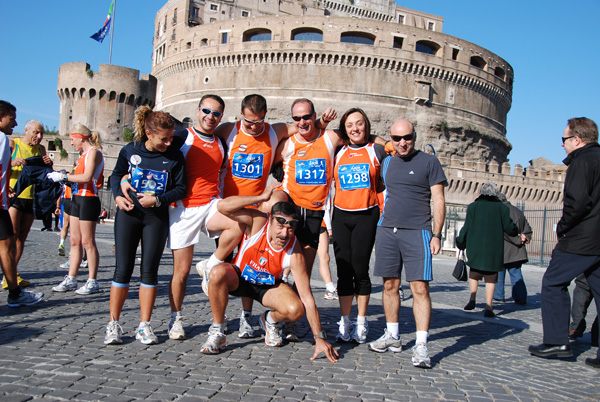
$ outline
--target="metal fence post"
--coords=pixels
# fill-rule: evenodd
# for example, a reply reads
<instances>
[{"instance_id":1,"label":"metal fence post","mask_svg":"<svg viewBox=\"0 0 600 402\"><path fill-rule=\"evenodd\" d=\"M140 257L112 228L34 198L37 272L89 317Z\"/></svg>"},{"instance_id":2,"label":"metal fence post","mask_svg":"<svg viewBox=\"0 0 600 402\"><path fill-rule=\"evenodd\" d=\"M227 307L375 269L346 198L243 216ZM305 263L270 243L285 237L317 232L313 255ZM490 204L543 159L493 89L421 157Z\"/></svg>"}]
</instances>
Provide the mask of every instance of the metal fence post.
<instances>
[{"instance_id":1,"label":"metal fence post","mask_svg":"<svg viewBox=\"0 0 600 402\"><path fill-rule=\"evenodd\" d=\"M542 241L541 245L540 262L541 265L544 265L544 248L546 240L545 237L546 225L547 213L547 209L545 204L544 207L543 215L542 232Z\"/></svg>"}]
</instances>

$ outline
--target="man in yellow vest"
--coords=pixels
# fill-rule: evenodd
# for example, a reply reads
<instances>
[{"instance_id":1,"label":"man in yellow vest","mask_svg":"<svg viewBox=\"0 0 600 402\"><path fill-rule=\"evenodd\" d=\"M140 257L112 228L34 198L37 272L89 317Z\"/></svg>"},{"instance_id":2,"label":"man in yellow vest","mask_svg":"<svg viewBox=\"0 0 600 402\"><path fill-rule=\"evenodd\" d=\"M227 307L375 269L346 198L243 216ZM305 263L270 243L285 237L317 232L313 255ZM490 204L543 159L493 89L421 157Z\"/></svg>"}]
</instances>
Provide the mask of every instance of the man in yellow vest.
<instances>
[{"instance_id":1,"label":"man in yellow vest","mask_svg":"<svg viewBox=\"0 0 600 402\"><path fill-rule=\"evenodd\" d=\"M10 139L11 159L11 164L12 168L10 178L10 187L15 188L17 182L27 158L37 156L42 156L44 163L52 167L52 161L46 153L46 149L41 143L43 139L44 131L44 127L42 123L36 120L28 120L24 128L25 133L22 138L18 138ZM23 252L24 245L31 227L34 220L33 205L34 185L27 188L14 199L9 210L15 236L16 249L15 260L17 267ZM18 284L22 287L28 286L29 282L18 276ZM3 279L2 286L6 288L6 281Z\"/></svg>"}]
</instances>

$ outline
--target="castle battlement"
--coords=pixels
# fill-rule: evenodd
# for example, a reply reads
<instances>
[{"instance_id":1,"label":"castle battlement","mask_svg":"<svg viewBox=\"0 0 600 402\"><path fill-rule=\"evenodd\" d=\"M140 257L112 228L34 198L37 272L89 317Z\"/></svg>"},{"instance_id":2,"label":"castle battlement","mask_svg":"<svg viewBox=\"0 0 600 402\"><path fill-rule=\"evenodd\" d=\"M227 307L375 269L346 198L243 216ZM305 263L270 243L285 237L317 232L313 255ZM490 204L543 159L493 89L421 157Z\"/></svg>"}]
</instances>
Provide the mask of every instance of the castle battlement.
<instances>
[{"instance_id":1,"label":"castle battlement","mask_svg":"<svg viewBox=\"0 0 600 402\"><path fill-rule=\"evenodd\" d=\"M446 201L452 204L467 205L475 200L479 195L483 184L490 181L495 182L511 203L516 204L526 204L528 208L547 207L561 207L563 199L564 175L567 167L556 165L550 169L535 168L531 166L524 169L521 165L516 164L511 175L511 165L506 162L500 165L493 161L487 164L481 161L467 160L453 156L449 158L445 157L439 157L448 180L448 186L446 190Z\"/></svg>"},{"instance_id":2,"label":"castle battlement","mask_svg":"<svg viewBox=\"0 0 600 402\"><path fill-rule=\"evenodd\" d=\"M59 133L66 134L72 125L82 123L91 129L95 129L100 133L102 140L117 140L122 138L124 127L131 127L134 110L141 105L154 106L157 79L147 73L140 76L139 70L113 65L100 64L98 71L93 71L88 63L80 62L74 62L61 65L59 69L57 92L60 102Z\"/></svg>"}]
</instances>

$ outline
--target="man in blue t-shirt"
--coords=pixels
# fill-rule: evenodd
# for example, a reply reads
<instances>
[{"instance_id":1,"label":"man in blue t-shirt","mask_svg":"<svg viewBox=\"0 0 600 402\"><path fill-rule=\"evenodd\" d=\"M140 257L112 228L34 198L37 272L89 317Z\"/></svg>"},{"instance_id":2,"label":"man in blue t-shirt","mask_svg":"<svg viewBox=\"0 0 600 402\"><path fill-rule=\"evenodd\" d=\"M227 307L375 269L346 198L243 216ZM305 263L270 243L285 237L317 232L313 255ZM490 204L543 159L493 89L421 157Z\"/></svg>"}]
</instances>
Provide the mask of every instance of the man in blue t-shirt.
<instances>
[{"instance_id":1,"label":"man in blue t-shirt","mask_svg":"<svg viewBox=\"0 0 600 402\"><path fill-rule=\"evenodd\" d=\"M410 285L413 297L413 312L416 324L416 341L413 350L412 362L415 367L430 368L431 364L427 348L427 340L431 314L431 302L429 292L429 283L432 279L432 256L439 253L441 246L441 232L445 216L444 186L447 182L442 167L436 157L415 149L416 133L413 126L408 120L400 119L392 125L390 135L395 154L385 159L382 165L382 175L387 191L383 211L377 227L374 275L384 277L383 304L386 320L386 330L380 338L368 345L371 350L377 352L401 352L402 346L399 331L398 317L400 305L399 289L403 264L406 269L406 278ZM433 233L431 225L431 200L433 200Z\"/></svg>"}]
</instances>

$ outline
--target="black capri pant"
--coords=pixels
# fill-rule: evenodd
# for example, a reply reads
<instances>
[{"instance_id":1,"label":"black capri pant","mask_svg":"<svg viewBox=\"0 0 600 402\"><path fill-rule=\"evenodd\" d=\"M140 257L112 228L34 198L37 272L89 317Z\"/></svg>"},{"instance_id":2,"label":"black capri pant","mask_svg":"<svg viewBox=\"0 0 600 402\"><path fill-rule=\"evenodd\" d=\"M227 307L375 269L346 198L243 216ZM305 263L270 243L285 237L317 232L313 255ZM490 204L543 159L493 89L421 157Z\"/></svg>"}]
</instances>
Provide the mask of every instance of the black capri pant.
<instances>
[{"instance_id":1,"label":"black capri pant","mask_svg":"<svg viewBox=\"0 0 600 402\"><path fill-rule=\"evenodd\" d=\"M337 287L339 296L362 295L371 295L371 282L369 274L369 262L375 240L376 229L380 214L378 206L362 211L345 211L334 207L332 222L333 241L338 277Z\"/></svg>"},{"instance_id":2,"label":"black capri pant","mask_svg":"<svg viewBox=\"0 0 600 402\"><path fill-rule=\"evenodd\" d=\"M164 208L145 213L136 208L130 211L117 210L114 227L115 241L116 266L113 281L117 285L129 285L135 264L136 251L140 240L142 244L142 254L140 268L141 284L147 286L156 286L158 282L158 269L169 232L169 221L168 210Z\"/></svg>"}]
</instances>

